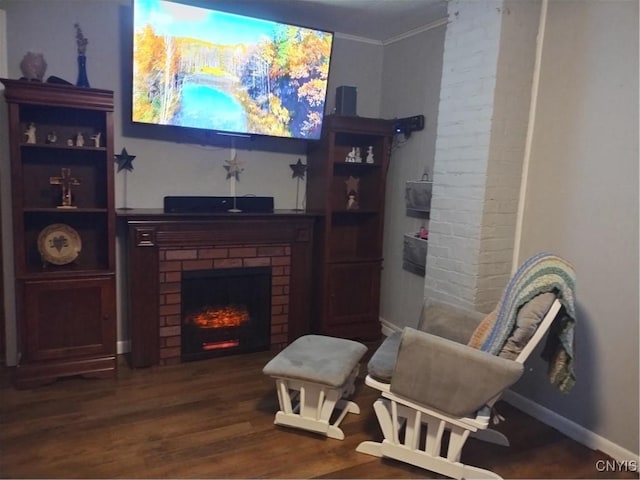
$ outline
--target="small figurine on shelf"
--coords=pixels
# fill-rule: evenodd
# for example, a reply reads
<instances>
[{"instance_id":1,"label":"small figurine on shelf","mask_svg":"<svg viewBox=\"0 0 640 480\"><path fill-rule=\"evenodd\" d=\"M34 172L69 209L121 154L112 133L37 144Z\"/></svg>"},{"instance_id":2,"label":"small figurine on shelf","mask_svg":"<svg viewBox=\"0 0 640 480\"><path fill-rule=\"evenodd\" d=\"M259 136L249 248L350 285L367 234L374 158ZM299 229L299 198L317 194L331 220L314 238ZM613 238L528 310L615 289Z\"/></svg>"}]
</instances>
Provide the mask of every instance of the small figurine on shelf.
<instances>
[{"instance_id":1,"label":"small figurine on shelf","mask_svg":"<svg viewBox=\"0 0 640 480\"><path fill-rule=\"evenodd\" d=\"M47 144L55 144L57 141L57 135L55 131L51 131L51 132L47 134L46 141Z\"/></svg>"},{"instance_id":2,"label":"small figurine on shelf","mask_svg":"<svg viewBox=\"0 0 640 480\"><path fill-rule=\"evenodd\" d=\"M82 147L84 146L85 142L84 135L80 132L78 132L76 136L75 142L75 146Z\"/></svg>"},{"instance_id":3,"label":"small figurine on shelf","mask_svg":"<svg viewBox=\"0 0 640 480\"><path fill-rule=\"evenodd\" d=\"M350 163L354 163L356 158L355 149L353 146L352 148L345 158L345 162Z\"/></svg>"},{"instance_id":4,"label":"small figurine on shelf","mask_svg":"<svg viewBox=\"0 0 640 480\"><path fill-rule=\"evenodd\" d=\"M369 164L373 164L374 162L373 146L368 146L367 152L366 163Z\"/></svg>"},{"instance_id":5,"label":"small figurine on shelf","mask_svg":"<svg viewBox=\"0 0 640 480\"><path fill-rule=\"evenodd\" d=\"M362 163L361 153L360 152L360 148L358 147L352 147L345 159L345 162L350 163Z\"/></svg>"},{"instance_id":6,"label":"small figurine on shelf","mask_svg":"<svg viewBox=\"0 0 640 480\"><path fill-rule=\"evenodd\" d=\"M36 142L36 128L35 124L33 122L29 123L27 128L24 133L24 134L26 138L26 143L31 144L35 144Z\"/></svg>"},{"instance_id":7,"label":"small figurine on shelf","mask_svg":"<svg viewBox=\"0 0 640 480\"><path fill-rule=\"evenodd\" d=\"M356 210L360 207L357 201L355 193L351 192L348 196L348 199L346 209L349 210Z\"/></svg>"},{"instance_id":8,"label":"small figurine on shelf","mask_svg":"<svg viewBox=\"0 0 640 480\"><path fill-rule=\"evenodd\" d=\"M100 145L101 132L99 132L95 134L90 136L90 139L94 141L94 147L98 148Z\"/></svg>"},{"instance_id":9,"label":"small figurine on shelf","mask_svg":"<svg viewBox=\"0 0 640 480\"><path fill-rule=\"evenodd\" d=\"M69 138L68 140L67 138L66 145L68 146L72 146L74 145L74 141L73 138Z\"/></svg>"},{"instance_id":10,"label":"small figurine on shelf","mask_svg":"<svg viewBox=\"0 0 640 480\"><path fill-rule=\"evenodd\" d=\"M358 197L359 187L359 183L360 179L357 177L350 176L345 182L346 186L347 199L346 210L355 210L359 208Z\"/></svg>"},{"instance_id":11,"label":"small figurine on shelf","mask_svg":"<svg viewBox=\"0 0 640 480\"><path fill-rule=\"evenodd\" d=\"M428 230L424 227L426 226L421 226L420 230L417 235L418 237L419 238L423 240L428 240Z\"/></svg>"}]
</instances>

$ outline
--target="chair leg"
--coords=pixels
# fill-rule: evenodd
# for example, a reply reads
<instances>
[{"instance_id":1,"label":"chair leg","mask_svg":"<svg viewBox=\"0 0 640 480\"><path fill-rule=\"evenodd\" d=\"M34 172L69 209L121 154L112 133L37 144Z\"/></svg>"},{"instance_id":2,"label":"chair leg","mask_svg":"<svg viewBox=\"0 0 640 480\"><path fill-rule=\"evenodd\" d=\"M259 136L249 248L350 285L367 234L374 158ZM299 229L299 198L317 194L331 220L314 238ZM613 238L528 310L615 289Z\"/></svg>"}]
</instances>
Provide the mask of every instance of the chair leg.
<instances>
[{"instance_id":1,"label":"chair leg","mask_svg":"<svg viewBox=\"0 0 640 480\"><path fill-rule=\"evenodd\" d=\"M381 429L383 434L384 438L392 438L392 431L393 427L390 414L390 402L386 399L380 398L375 401L373 406ZM371 441L364 441L359 444L356 449L357 452L366 454L378 457L382 457L382 443Z\"/></svg>"},{"instance_id":2,"label":"chair leg","mask_svg":"<svg viewBox=\"0 0 640 480\"><path fill-rule=\"evenodd\" d=\"M463 429L459 427L452 426L450 430L450 435L448 447L447 452L447 460L451 462L459 462L461 454L462 449L469 435L470 431L467 429Z\"/></svg>"}]
</instances>

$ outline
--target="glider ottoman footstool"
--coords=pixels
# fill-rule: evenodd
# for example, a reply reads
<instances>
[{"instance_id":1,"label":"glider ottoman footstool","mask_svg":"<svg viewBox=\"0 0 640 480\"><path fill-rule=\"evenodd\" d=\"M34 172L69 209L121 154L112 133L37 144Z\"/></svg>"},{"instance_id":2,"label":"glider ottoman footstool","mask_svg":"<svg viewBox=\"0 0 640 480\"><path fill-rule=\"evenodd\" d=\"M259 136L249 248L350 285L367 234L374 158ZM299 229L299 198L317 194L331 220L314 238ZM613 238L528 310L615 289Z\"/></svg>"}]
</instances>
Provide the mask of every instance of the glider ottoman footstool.
<instances>
[{"instance_id":1,"label":"glider ottoman footstool","mask_svg":"<svg viewBox=\"0 0 640 480\"><path fill-rule=\"evenodd\" d=\"M359 363L367 350L366 346L356 341L319 335L305 335L297 339L275 356L263 369L263 373L275 379L280 410L276 413L274 423L319 433L335 439L344 440L344 432L338 427L348 412L360 414L359 407L354 402L343 399L354 392L354 383L358 373ZM337 415L335 419L334 410Z\"/></svg>"}]
</instances>

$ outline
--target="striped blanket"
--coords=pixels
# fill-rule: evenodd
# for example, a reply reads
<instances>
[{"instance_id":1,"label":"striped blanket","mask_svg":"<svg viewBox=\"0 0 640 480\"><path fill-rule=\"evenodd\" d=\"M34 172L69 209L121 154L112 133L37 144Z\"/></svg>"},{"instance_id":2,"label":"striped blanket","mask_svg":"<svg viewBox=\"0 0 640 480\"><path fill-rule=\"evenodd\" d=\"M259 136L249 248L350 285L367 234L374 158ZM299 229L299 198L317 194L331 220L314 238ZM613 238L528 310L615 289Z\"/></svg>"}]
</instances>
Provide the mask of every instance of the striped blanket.
<instances>
[{"instance_id":1,"label":"striped blanket","mask_svg":"<svg viewBox=\"0 0 640 480\"><path fill-rule=\"evenodd\" d=\"M520 266L508 284L497 307L497 316L494 324L481 345L481 350L497 355L514 329L518 309L530 300L541 293L554 292L564 308L562 318L557 318L547 337L547 343L543 352L543 358L548 361L550 382L567 394L575 382L573 346L574 342L575 310L575 272L572 265L560 257L549 253L544 252L532 256Z\"/></svg>"}]
</instances>

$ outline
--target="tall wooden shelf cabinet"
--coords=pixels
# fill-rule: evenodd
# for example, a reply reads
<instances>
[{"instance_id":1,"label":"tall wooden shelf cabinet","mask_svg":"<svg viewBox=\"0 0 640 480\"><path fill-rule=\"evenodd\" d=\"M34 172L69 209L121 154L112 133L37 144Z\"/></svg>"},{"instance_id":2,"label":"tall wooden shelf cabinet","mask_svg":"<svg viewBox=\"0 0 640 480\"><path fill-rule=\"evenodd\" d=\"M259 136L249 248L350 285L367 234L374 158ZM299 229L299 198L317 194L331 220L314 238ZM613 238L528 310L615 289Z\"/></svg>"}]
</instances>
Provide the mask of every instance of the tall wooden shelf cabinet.
<instances>
[{"instance_id":1,"label":"tall wooden shelf cabinet","mask_svg":"<svg viewBox=\"0 0 640 480\"><path fill-rule=\"evenodd\" d=\"M386 177L389 163L393 133L391 120L332 115L326 118L321 140L310 145L308 152L307 183L307 211L319 214L319 224L316 230L315 281L314 330L321 334L364 340L377 340L381 333L379 320L380 278L382 266L382 247Z\"/></svg>"},{"instance_id":2,"label":"tall wooden shelf cabinet","mask_svg":"<svg viewBox=\"0 0 640 480\"><path fill-rule=\"evenodd\" d=\"M29 387L53 381L60 377L77 375L102 378L112 376L116 369L115 240L115 216L113 186L113 91L3 79L8 110L12 195L13 237L16 289L16 305L19 359L14 381L18 387Z\"/></svg>"}]
</instances>

